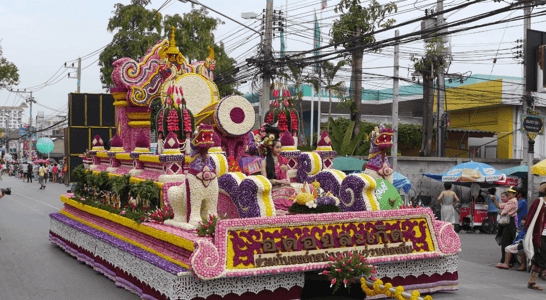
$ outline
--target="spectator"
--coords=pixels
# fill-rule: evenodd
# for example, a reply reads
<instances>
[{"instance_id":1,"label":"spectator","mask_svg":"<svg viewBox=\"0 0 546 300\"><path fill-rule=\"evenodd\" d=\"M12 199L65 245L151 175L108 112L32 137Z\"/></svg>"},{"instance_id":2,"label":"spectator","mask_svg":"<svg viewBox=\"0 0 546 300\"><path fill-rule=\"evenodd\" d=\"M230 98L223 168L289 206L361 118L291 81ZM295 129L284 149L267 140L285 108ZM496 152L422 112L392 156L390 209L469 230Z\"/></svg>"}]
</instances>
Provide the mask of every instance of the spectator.
<instances>
[{"instance_id":1,"label":"spectator","mask_svg":"<svg viewBox=\"0 0 546 300\"><path fill-rule=\"evenodd\" d=\"M53 182L56 183L57 183L58 173L58 168L56 163L55 163L52 168Z\"/></svg>"},{"instance_id":2,"label":"spectator","mask_svg":"<svg viewBox=\"0 0 546 300\"><path fill-rule=\"evenodd\" d=\"M526 193L525 189L522 187L520 187L516 189L518 192L517 196L518 204L518 209L517 213L518 217L518 227L520 227L522 223L521 218L526 215L527 215L528 211L527 202L524 196Z\"/></svg>"},{"instance_id":3,"label":"spectator","mask_svg":"<svg viewBox=\"0 0 546 300\"><path fill-rule=\"evenodd\" d=\"M506 256L506 260L507 262L511 261L512 254L519 254L521 257L522 265L516 270L521 271L526 271L526 258L524 249L523 245L523 241L526 232L525 227L525 222L526 216L522 216L522 221L521 219L522 226L518 228L518 234L514 242L510 245L505 248ZM509 264L505 263L504 264L503 268L510 269Z\"/></svg>"},{"instance_id":4,"label":"spectator","mask_svg":"<svg viewBox=\"0 0 546 300\"><path fill-rule=\"evenodd\" d=\"M28 168L28 164L29 163L25 162L21 165L20 171L21 177L23 181L24 182L26 178L25 179L26 175L25 177Z\"/></svg>"},{"instance_id":5,"label":"spectator","mask_svg":"<svg viewBox=\"0 0 546 300\"><path fill-rule=\"evenodd\" d=\"M442 205L441 208L441 220L447 222L452 223L452 224L456 223L455 214L455 207L454 209L455 204L459 202L457 195L452 191L451 192L452 185L449 181L444 184L445 189L438 198L438 202Z\"/></svg>"},{"instance_id":6,"label":"spectator","mask_svg":"<svg viewBox=\"0 0 546 300\"><path fill-rule=\"evenodd\" d=\"M45 189L46 187L45 183L44 182L44 178L47 173L46 169L41 162L40 165L38 172L40 185L41 185L40 189Z\"/></svg>"},{"instance_id":7,"label":"spectator","mask_svg":"<svg viewBox=\"0 0 546 300\"><path fill-rule=\"evenodd\" d=\"M544 198L546 195L546 182L542 182L539 188L539 199L535 200L529 209L528 220L532 220L525 223L525 228L528 234L526 234L524 241L524 247L527 257L532 258L531 277L527 287L531 289L542 291L544 289L536 284L536 279L542 271L543 275L542 277L544 280L544 271L546 271L546 203Z\"/></svg>"},{"instance_id":8,"label":"spectator","mask_svg":"<svg viewBox=\"0 0 546 300\"><path fill-rule=\"evenodd\" d=\"M504 265L509 265L510 262L505 261L505 248L511 244L516 236L516 232L517 230L515 217L517 216L517 201L516 197L517 191L512 187L511 187L501 195L501 202L504 195L509 200L505 203L499 203L496 198L492 198L495 204L498 209L502 209L501 216L507 216L509 219L509 223L504 225L500 223L498 232L496 238L498 242L500 241L502 255L501 262L496 265L497 268L505 268Z\"/></svg>"},{"instance_id":9,"label":"spectator","mask_svg":"<svg viewBox=\"0 0 546 300\"><path fill-rule=\"evenodd\" d=\"M32 183L32 175L33 165L34 164L30 163L27 165L27 169L25 171L25 176L27 180L27 183Z\"/></svg>"},{"instance_id":10,"label":"spectator","mask_svg":"<svg viewBox=\"0 0 546 300\"><path fill-rule=\"evenodd\" d=\"M495 188L490 188L489 191L490 196L485 199L488 205L488 213L487 211L488 218L492 224L493 225L492 229L492 233L495 234L497 233L498 225L497 221L498 209L495 205L492 199L493 197L496 198L497 202L500 201L498 197L499 196L495 196L496 190Z\"/></svg>"},{"instance_id":11,"label":"spectator","mask_svg":"<svg viewBox=\"0 0 546 300\"><path fill-rule=\"evenodd\" d=\"M52 177L53 173L52 175L53 164L50 164L48 169L49 177L49 181L52 182L53 180L53 175Z\"/></svg>"}]
</instances>

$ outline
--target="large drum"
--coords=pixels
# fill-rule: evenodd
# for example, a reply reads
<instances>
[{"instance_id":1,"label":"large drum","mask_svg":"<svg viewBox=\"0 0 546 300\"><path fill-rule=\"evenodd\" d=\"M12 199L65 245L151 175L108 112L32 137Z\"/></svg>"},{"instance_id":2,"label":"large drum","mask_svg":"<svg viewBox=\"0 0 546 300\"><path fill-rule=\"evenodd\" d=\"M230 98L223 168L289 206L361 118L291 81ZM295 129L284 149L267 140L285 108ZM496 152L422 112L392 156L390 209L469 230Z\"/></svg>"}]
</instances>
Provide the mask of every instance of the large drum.
<instances>
[{"instance_id":1,"label":"large drum","mask_svg":"<svg viewBox=\"0 0 546 300\"><path fill-rule=\"evenodd\" d=\"M195 115L196 124L207 124L214 125L224 136L241 136L246 134L252 130L255 122L255 112L251 104L246 98L236 95L230 95L205 107L199 114Z\"/></svg>"}]
</instances>

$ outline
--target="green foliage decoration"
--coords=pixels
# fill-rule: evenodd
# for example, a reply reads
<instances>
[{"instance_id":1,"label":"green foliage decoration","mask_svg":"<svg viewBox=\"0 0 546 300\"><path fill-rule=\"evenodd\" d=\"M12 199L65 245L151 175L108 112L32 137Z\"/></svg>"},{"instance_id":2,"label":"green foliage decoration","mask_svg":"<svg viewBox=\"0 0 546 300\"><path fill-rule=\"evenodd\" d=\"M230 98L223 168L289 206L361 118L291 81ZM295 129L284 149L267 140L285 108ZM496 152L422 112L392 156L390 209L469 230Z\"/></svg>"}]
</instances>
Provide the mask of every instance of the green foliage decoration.
<instances>
[{"instance_id":1,"label":"green foliage decoration","mask_svg":"<svg viewBox=\"0 0 546 300\"><path fill-rule=\"evenodd\" d=\"M366 156L369 155L369 149L371 145L370 135L374 128L380 125L376 123L362 122L360 124L359 138L360 144L351 154L347 154L347 150L343 150L343 143L346 133L351 130L351 123L353 122L346 118L339 117L337 120L330 120L331 126L328 132L332 140L332 148L337 151L339 156L346 155ZM421 140L421 125L400 124L398 130L398 141L399 145L403 145L407 148L416 148L420 146ZM388 124L383 124L387 127L392 127ZM348 147L349 153L352 148Z\"/></svg>"},{"instance_id":2,"label":"green foliage decoration","mask_svg":"<svg viewBox=\"0 0 546 300\"><path fill-rule=\"evenodd\" d=\"M332 148L337 152L339 156L353 155L359 143L366 132L362 130L354 137L352 135L355 122L351 120L345 127L343 131L332 118L330 118L330 122L332 130L330 136L332 140Z\"/></svg>"},{"instance_id":3,"label":"green foliage decoration","mask_svg":"<svg viewBox=\"0 0 546 300\"><path fill-rule=\"evenodd\" d=\"M214 215L209 215L209 219L208 220L204 217L202 218L202 222L199 222L198 227L196 231L197 235L201 237L209 237L214 238L215 236L215 232L216 226L218 222L220 219L218 216Z\"/></svg>"}]
</instances>

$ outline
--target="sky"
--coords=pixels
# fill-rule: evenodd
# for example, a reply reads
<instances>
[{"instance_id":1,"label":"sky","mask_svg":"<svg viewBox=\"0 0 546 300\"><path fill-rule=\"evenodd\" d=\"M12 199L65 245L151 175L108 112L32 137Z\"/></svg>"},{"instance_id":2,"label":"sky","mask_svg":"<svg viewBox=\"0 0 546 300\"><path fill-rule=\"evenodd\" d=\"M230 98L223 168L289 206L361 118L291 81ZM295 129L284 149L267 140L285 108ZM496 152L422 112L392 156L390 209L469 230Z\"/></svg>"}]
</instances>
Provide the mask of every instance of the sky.
<instances>
[{"instance_id":1,"label":"sky","mask_svg":"<svg viewBox=\"0 0 546 300\"><path fill-rule=\"evenodd\" d=\"M20 84L13 88L31 90L36 101L33 112L44 111L48 115L67 114L68 93L76 91L77 80L68 78L67 73L75 76L75 71L62 67L66 61L69 65L111 42L113 34L106 29L116 3L129 4L129 0L118 1L98 0L94 1L74 0L56 0L52 1L26 0L12 1L4 0L0 2L0 36L3 56L19 68ZM454 35L450 40L454 60L449 70L450 73L522 76L522 65L512 59L511 49L517 45L515 40L523 38L523 21L519 20ZM321 0L274 0L274 9L288 13L288 27L286 31L286 51L302 51L313 49L314 12L321 18ZM210 16L220 17L225 23L214 32L217 42L223 42L230 56L236 58L241 65L255 50L260 38L249 30L211 11ZM377 53L366 53L364 57L364 72L381 75L364 75L365 81L362 85L368 89L382 89L392 87L393 59L393 47L388 47ZM259 29L259 22L241 19L241 12L252 12L261 13L265 8L266 0L201 0L202 3L239 21ZM98 53L82 61L81 93L98 93L105 92L99 80ZM424 8L434 8L437 1L397 0L400 12L394 17L398 23L424 16ZM447 21L451 22L505 6L505 2L497 3L489 1L447 14ZM400 77L411 78L410 59L411 53L423 54L423 41L410 43L401 45ZM336 16L333 7L339 1L327 1L327 6L322 12L321 26L324 42L329 40L327 35ZM19 106L29 94L16 94L0 89L0 106ZM171 0L161 12L163 16L186 13L191 10L192 4ZM501 14L466 26L522 15L522 9L509 13ZM419 22L399 28L401 35L419 30ZM546 17L532 18L532 29L544 28ZM339 81L349 81L351 71L345 67L339 74ZM377 40L394 37L394 30L377 34ZM147 8L157 9L164 4L165 0L153 0ZM463 3L467 0L444 1L444 9ZM277 33L272 45L277 52L281 48ZM239 89L243 92L251 91L249 82L240 85ZM26 108L24 120L28 122L29 110ZM536 8L534 12L545 10L543 6ZM497 57L497 64L492 62Z\"/></svg>"}]
</instances>

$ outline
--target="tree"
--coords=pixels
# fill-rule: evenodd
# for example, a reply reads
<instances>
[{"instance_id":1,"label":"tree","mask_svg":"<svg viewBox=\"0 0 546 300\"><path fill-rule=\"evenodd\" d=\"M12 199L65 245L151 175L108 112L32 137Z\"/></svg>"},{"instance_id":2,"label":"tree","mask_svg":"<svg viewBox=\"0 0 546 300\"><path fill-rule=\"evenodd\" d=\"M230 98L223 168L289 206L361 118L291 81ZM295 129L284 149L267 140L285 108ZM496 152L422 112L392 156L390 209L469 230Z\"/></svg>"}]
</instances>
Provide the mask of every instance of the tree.
<instances>
[{"instance_id":1,"label":"tree","mask_svg":"<svg viewBox=\"0 0 546 300\"><path fill-rule=\"evenodd\" d=\"M110 18L107 28L108 32L115 32L112 42L103 50L99 57L99 63L101 74L100 78L102 83L108 87L114 87L111 75L114 68L112 65L115 61L124 57L129 57L138 60L144 56L149 48L155 44L160 40L162 28L161 22L163 17L156 10L149 10L144 7L152 1L148 0L131 0L131 4L125 5L119 3L114 5L114 16Z\"/></svg>"},{"instance_id":2,"label":"tree","mask_svg":"<svg viewBox=\"0 0 546 300\"><path fill-rule=\"evenodd\" d=\"M372 0L368 7L363 7L360 0L341 0L334 10L337 14L339 12L343 13L339 20L335 21L331 31L332 38L331 42L336 43L342 43L343 47L351 53L351 65L354 91L353 98L355 109L351 111L351 120L357 122L352 135L355 135L359 132L360 128L362 85L362 61L365 45L376 42L376 38L373 34L377 28L386 28L391 26L395 23L395 19L388 19L386 15L397 11L397 7L393 2L382 5L377 2L377 0ZM365 36L362 38L358 37Z\"/></svg>"},{"instance_id":3,"label":"tree","mask_svg":"<svg viewBox=\"0 0 546 300\"><path fill-rule=\"evenodd\" d=\"M329 131L330 126L332 103L332 92L335 92L340 98L342 95L340 87L344 82L342 81L335 83L334 82L335 77L340 68L344 66L346 62L343 60L337 62L335 66L331 63L327 61L321 64L321 68L324 76L324 80L326 84L326 89L328 90L329 98L328 122L327 127L327 131Z\"/></svg>"},{"instance_id":4,"label":"tree","mask_svg":"<svg viewBox=\"0 0 546 300\"><path fill-rule=\"evenodd\" d=\"M423 113L422 146L419 152L420 156L425 156L427 157L432 155L432 140L434 132L434 79L439 72L443 72L444 68L449 62L451 58L447 56L443 57L442 52L445 48L442 43L442 39L438 37L433 37L425 45L426 54L420 58L417 58L415 54L411 54L411 60L413 63L413 67L423 78L423 100L424 104L423 109Z\"/></svg>"},{"instance_id":5,"label":"tree","mask_svg":"<svg viewBox=\"0 0 546 300\"><path fill-rule=\"evenodd\" d=\"M215 75L215 82L220 83L219 87L219 92L221 97L234 93L234 83L228 84L220 84L223 82L233 82L233 78L236 72L232 72L236 61L228 56L225 51L223 43L215 44L213 32L220 26L225 23L219 19L208 16L208 11L203 8L199 9L193 9L188 13L182 15L176 14L172 16L167 15L164 19L163 25L165 29L165 37L170 39L170 27L175 26L175 34L176 44L186 58L191 63L198 61L205 60L209 53L207 49L209 46L213 49L216 62L215 70L213 71Z\"/></svg>"},{"instance_id":6,"label":"tree","mask_svg":"<svg viewBox=\"0 0 546 300\"><path fill-rule=\"evenodd\" d=\"M5 58L3 56L3 52L0 44L0 89L3 89L13 85L19 85L19 76L18 69L16 65L10 62Z\"/></svg>"},{"instance_id":7,"label":"tree","mask_svg":"<svg viewBox=\"0 0 546 300\"><path fill-rule=\"evenodd\" d=\"M224 22L219 19L208 16L205 8L193 9L188 13L182 15L176 14L172 16L168 15L162 17L156 10L149 10L144 7L151 2L148 0L132 0L130 5L116 4L113 17L109 20L108 31L115 32L113 40L102 52L99 59L99 66L101 66L101 82L110 88L114 85L110 77L113 70L112 63L120 58L129 57L138 61L144 56L147 50L163 38L170 39L171 27L175 26L175 37L177 46L189 63L205 60L209 53L206 47L210 46L215 52L216 67L214 71L215 75L230 73L226 76L219 76L223 82L229 82L236 72L228 72L233 69L236 62L226 54L222 43L215 45L213 31ZM221 96L233 93L233 83L219 86L219 91Z\"/></svg>"}]
</instances>

